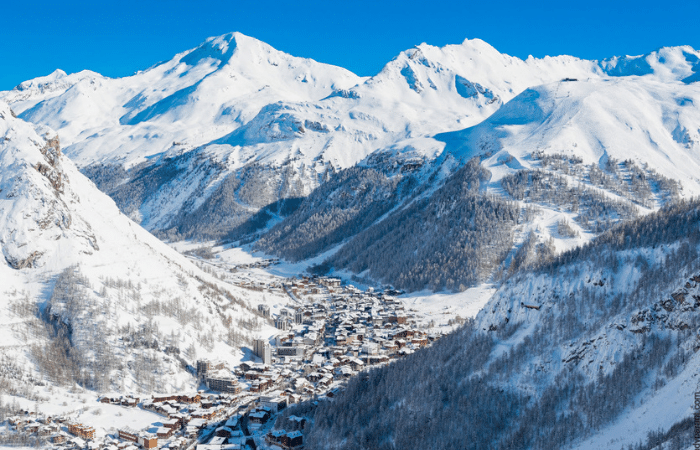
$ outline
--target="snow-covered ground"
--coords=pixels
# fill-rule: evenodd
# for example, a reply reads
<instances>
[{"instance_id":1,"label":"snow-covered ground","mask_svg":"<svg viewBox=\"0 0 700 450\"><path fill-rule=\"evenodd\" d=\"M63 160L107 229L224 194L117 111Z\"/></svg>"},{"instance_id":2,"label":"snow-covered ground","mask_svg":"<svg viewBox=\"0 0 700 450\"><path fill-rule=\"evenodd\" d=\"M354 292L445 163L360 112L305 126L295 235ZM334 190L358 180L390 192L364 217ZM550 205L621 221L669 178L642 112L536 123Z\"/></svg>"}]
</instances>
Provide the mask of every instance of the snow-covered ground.
<instances>
[{"instance_id":1,"label":"snow-covered ground","mask_svg":"<svg viewBox=\"0 0 700 450\"><path fill-rule=\"evenodd\" d=\"M53 388L40 393L46 397L38 402L29 401L24 398L4 395L2 400L7 404L16 401L19 406L29 411L35 412L39 415L55 417L62 416L74 422L93 427L98 438L115 433L118 429L127 427L140 430L154 423L161 423L164 418L157 414L143 409L102 403L98 402L98 396L92 391L72 392L61 389Z\"/></svg>"},{"instance_id":2,"label":"snow-covered ground","mask_svg":"<svg viewBox=\"0 0 700 450\"><path fill-rule=\"evenodd\" d=\"M44 349L43 358L50 362L56 355L51 353L52 331L45 326L40 316L68 325L72 353L79 354L92 370L96 390L115 389L137 393L144 390L167 392L184 388L197 388L195 379L166 348L174 348L192 364L198 356L216 354L217 358L235 364L247 355L241 349L243 339L272 334L275 329L252 312L260 302L280 303L288 300L284 293L261 293L242 288L226 280L225 275L204 265L200 267L190 259L169 247L122 214L111 199L101 192L61 153L60 142L49 128L31 124L14 117L7 104L0 102L0 228L0 247L6 264L0 265L0 328L3 332L0 355L5 361L5 370L16 370L10 391L25 389L41 372L37 366L37 349ZM139 366L153 357L160 363L157 376Z\"/></svg>"},{"instance_id":3,"label":"snow-covered ground","mask_svg":"<svg viewBox=\"0 0 700 450\"><path fill-rule=\"evenodd\" d=\"M682 417L692 416L695 411L694 406L695 393L700 392L700 354L695 353L690 358L683 372L657 391L649 398L644 399L640 406L628 408L614 424L605 428L599 432L570 448L580 450L590 449L601 450L616 448L626 448L631 445L635 445L645 438L648 432L661 430L666 431Z\"/></svg>"},{"instance_id":4,"label":"snow-covered ground","mask_svg":"<svg viewBox=\"0 0 700 450\"><path fill-rule=\"evenodd\" d=\"M483 284L477 287L471 288L459 293L436 293L429 291L423 291L402 295L399 297L407 307L415 310L422 314L427 322L435 321L435 326L440 326L458 318L466 319L475 317L495 292L495 288L488 284Z\"/></svg>"}]
</instances>

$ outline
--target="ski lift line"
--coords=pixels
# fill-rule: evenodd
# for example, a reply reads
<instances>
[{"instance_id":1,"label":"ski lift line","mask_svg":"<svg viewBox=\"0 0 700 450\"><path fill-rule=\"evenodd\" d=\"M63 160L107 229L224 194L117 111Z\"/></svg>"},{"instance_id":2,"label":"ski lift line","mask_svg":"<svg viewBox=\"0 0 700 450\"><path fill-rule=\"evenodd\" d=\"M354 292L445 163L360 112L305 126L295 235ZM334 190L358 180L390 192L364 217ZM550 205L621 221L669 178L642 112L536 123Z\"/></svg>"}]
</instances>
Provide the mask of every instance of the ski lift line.
<instances>
[{"instance_id":1,"label":"ski lift line","mask_svg":"<svg viewBox=\"0 0 700 450\"><path fill-rule=\"evenodd\" d=\"M556 87L552 96L551 101L551 110L553 111L556 105L556 101L555 101L558 97L558 93L563 81L562 82L561 80L557 82ZM545 133L543 130L540 141L538 144L536 148L536 152L539 153L542 148L544 144L545 138Z\"/></svg>"}]
</instances>

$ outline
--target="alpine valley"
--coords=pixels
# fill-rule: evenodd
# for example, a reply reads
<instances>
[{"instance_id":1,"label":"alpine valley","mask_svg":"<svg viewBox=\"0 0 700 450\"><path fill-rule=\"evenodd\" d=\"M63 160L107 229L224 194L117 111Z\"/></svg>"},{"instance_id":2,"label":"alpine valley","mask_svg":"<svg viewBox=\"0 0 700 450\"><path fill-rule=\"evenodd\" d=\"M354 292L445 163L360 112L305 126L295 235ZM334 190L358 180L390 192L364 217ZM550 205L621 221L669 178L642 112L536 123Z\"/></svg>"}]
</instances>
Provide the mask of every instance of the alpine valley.
<instances>
[{"instance_id":1,"label":"alpine valley","mask_svg":"<svg viewBox=\"0 0 700 450\"><path fill-rule=\"evenodd\" d=\"M0 445L121 450L127 445L178 449L225 450L252 448L363 449L553 449L689 449L694 446L693 396L700 391L700 105L700 52L688 46L662 48L640 56L621 56L594 62L569 56L521 59L505 55L479 39L442 47L421 44L398 55L373 77L359 77L345 69L285 54L251 37L230 32L129 77L111 79L90 71L68 74L59 70L0 93L0 330Z\"/></svg>"}]
</instances>

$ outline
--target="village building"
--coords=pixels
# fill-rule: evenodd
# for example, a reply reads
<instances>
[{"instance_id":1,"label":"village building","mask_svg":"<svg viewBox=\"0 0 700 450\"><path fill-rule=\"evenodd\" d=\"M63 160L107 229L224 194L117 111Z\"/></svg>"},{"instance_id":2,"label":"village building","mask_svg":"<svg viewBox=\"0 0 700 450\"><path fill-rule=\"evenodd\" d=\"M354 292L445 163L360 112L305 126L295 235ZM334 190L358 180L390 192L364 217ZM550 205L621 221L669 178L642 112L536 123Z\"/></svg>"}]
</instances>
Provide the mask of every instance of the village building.
<instances>
[{"instance_id":1,"label":"village building","mask_svg":"<svg viewBox=\"0 0 700 450\"><path fill-rule=\"evenodd\" d=\"M271 411L267 408L261 408L255 410L249 414L249 422L257 424L264 424L270 419L271 415Z\"/></svg>"},{"instance_id":2,"label":"village building","mask_svg":"<svg viewBox=\"0 0 700 450\"><path fill-rule=\"evenodd\" d=\"M242 389L238 382L236 378L229 376L218 376L214 377L207 377L205 380L206 385L212 390L227 393L236 394L240 393Z\"/></svg>"},{"instance_id":3,"label":"village building","mask_svg":"<svg viewBox=\"0 0 700 450\"><path fill-rule=\"evenodd\" d=\"M68 423L67 428L68 432L73 435L83 439L93 439L95 435L95 431L94 428L80 424L74 423Z\"/></svg>"},{"instance_id":4,"label":"village building","mask_svg":"<svg viewBox=\"0 0 700 450\"><path fill-rule=\"evenodd\" d=\"M196 369L198 377L203 378L210 372L213 371L225 369L225 363L220 361L198 360Z\"/></svg>"},{"instance_id":5,"label":"village building","mask_svg":"<svg viewBox=\"0 0 700 450\"><path fill-rule=\"evenodd\" d=\"M272 365L271 352L271 348L267 340L263 339L254 339L254 354L262 359L262 363L266 365Z\"/></svg>"},{"instance_id":6,"label":"village building","mask_svg":"<svg viewBox=\"0 0 700 450\"><path fill-rule=\"evenodd\" d=\"M258 306L258 310L261 314L264 317L269 318L270 316L270 307L264 304L259 304Z\"/></svg>"}]
</instances>

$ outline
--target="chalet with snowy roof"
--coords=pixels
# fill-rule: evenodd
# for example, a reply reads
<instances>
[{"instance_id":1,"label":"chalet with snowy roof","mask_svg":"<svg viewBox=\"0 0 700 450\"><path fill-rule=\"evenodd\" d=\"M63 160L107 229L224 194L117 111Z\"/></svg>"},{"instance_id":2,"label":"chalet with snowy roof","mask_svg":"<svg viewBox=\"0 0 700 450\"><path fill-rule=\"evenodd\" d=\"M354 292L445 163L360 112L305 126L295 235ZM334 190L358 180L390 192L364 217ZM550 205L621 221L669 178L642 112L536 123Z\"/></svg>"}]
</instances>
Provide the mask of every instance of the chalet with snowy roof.
<instances>
[{"instance_id":1,"label":"chalet with snowy roof","mask_svg":"<svg viewBox=\"0 0 700 450\"><path fill-rule=\"evenodd\" d=\"M326 396L330 398L337 396L340 391L340 389L339 388L335 388L333 389L332 389L326 393Z\"/></svg>"},{"instance_id":2,"label":"chalet with snowy roof","mask_svg":"<svg viewBox=\"0 0 700 450\"><path fill-rule=\"evenodd\" d=\"M153 395L152 398L152 402L155 403L165 402L172 401L178 401L178 395L173 395L167 394L169 395Z\"/></svg>"},{"instance_id":3,"label":"chalet with snowy roof","mask_svg":"<svg viewBox=\"0 0 700 450\"><path fill-rule=\"evenodd\" d=\"M212 408L211 408L207 410L201 409L194 411L190 414L193 419L200 419L211 420L216 415L217 411L216 409Z\"/></svg>"},{"instance_id":4,"label":"chalet with snowy roof","mask_svg":"<svg viewBox=\"0 0 700 450\"><path fill-rule=\"evenodd\" d=\"M355 370L360 370L364 368L364 364L360 359L356 358L351 358L349 361L350 366Z\"/></svg>"},{"instance_id":5,"label":"chalet with snowy roof","mask_svg":"<svg viewBox=\"0 0 700 450\"><path fill-rule=\"evenodd\" d=\"M68 442L72 443L73 447L75 448L82 449L86 448L87 444L86 441L79 437L73 437L68 440ZM134 450L138 450L135 447Z\"/></svg>"},{"instance_id":6,"label":"chalet with snowy roof","mask_svg":"<svg viewBox=\"0 0 700 450\"><path fill-rule=\"evenodd\" d=\"M175 418L171 418L162 422L163 426L169 428L177 430L181 428L182 424L182 423L179 419Z\"/></svg>"},{"instance_id":7,"label":"chalet with snowy roof","mask_svg":"<svg viewBox=\"0 0 700 450\"><path fill-rule=\"evenodd\" d=\"M399 339L412 338L414 334L413 330L407 329L403 328L405 329L400 329L396 330L393 334L393 339Z\"/></svg>"},{"instance_id":8,"label":"chalet with snowy roof","mask_svg":"<svg viewBox=\"0 0 700 450\"><path fill-rule=\"evenodd\" d=\"M411 339L411 343L417 346L423 347L428 345L429 342L427 337L423 336L419 336L421 337L415 337Z\"/></svg>"},{"instance_id":9,"label":"chalet with snowy roof","mask_svg":"<svg viewBox=\"0 0 700 450\"><path fill-rule=\"evenodd\" d=\"M294 448L299 447L304 444L303 443L303 436L301 432L297 430L298 431L294 431L287 434L287 438L289 439L289 445L288 443L289 448Z\"/></svg>"},{"instance_id":10,"label":"chalet with snowy roof","mask_svg":"<svg viewBox=\"0 0 700 450\"><path fill-rule=\"evenodd\" d=\"M256 380L260 378L261 374L260 372L254 371L246 371L244 374L244 378L247 380Z\"/></svg>"},{"instance_id":11,"label":"chalet with snowy roof","mask_svg":"<svg viewBox=\"0 0 700 450\"><path fill-rule=\"evenodd\" d=\"M58 445L66 443L68 437L64 434L60 432L50 435L49 439L51 443Z\"/></svg>"},{"instance_id":12,"label":"chalet with snowy roof","mask_svg":"<svg viewBox=\"0 0 700 450\"><path fill-rule=\"evenodd\" d=\"M280 372L271 370L267 370L261 373L260 374L260 379L267 379L276 382L278 381L280 377Z\"/></svg>"},{"instance_id":13,"label":"chalet with snowy roof","mask_svg":"<svg viewBox=\"0 0 700 450\"><path fill-rule=\"evenodd\" d=\"M266 390L272 387L273 385L274 384L272 380L266 379L262 379L260 380L255 380L251 383L250 392L261 392Z\"/></svg>"},{"instance_id":14,"label":"chalet with snowy roof","mask_svg":"<svg viewBox=\"0 0 700 450\"><path fill-rule=\"evenodd\" d=\"M352 376L354 374L353 369L347 366L342 366L337 369L337 373L340 377L344 378L348 378Z\"/></svg>"},{"instance_id":15,"label":"chalet with snowy roof","mask_svg":"<svg viewBox=\"0 0 700 450\"><path fill-rule=\"evenodd\" d=\"M195 403L197 403L201 401L201 395L198 393L194 393L192 394L182 394L178 396L178 401L184 403L190 404Z\"/></svg>"},{"instance_id":16,"label":"chalet with snowy roof","mask_svg":"<svg viewBox=\"0 0 700 450\"><path fill-rule=\"evenodd\" d=\"M25 427L24 428L24 432L28 434L33 434L38 432L41 426L42 425L38 423L33 421L23 426ZM73 433L71 434L75 434L77 433Z\"/></svg>"},{"instance_id":17,"label":"chalet with snowy roof","mask_svg":"<svg viewBox=\"0 0 700 450\"><path fill-rule=\"evenodd\" d=\"M125 441L134 442L138 443L139 439L139 435L138 431L128 427L124 427L117 430L117 434L121 440Z\"/></svg>"},{"instance_id":18,"label":"chalet with snowy roof","mask_svg":"<svg viewBox=\"0 0 700 450\"><path fill-rule=\"evenodd\" d=\"M284 447L288 447L288 439L286 435L286 431L283 429L279 430L274 430L270 431L266 437L266 439L269 443L279 445Z\"/></svg>"},{"instance_id":19,"label":"chalet with snowy roof","mask_svg":"<svg viewBox=\"0 0 700 450\"><path fill-rule=\"evenodd\" d=\"M317 372L313 372L306 376L306 379L310 381L311 382L315 383L319 381L323 378L323 375Z\"/></svg>"},{"instance_id":20,"label":"chalet with snowy roof","mask_svg":"<svg viewBox=\"0 0 700 450\"><path fill-rule=\"evenodd\" d=\"M329 374L325 374L318 382L319 387L320 386L327 387L331 385L333 381L333 376Z\"/></svg>"},{"instance_id":21,"label":"chalet with snowy roof","mask_svg":"<svg viewBox=\"0 0 700 450\"><path fill-rule=\"evenodd\" d=\"M266 423L270 419L271 415L271 411L266 408L261 408L255 410L249 414L249 421L253 423L262 424Z\"/></svg>"}]
</instances>

